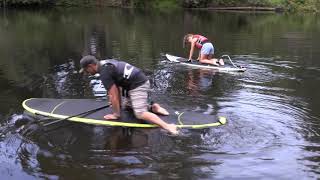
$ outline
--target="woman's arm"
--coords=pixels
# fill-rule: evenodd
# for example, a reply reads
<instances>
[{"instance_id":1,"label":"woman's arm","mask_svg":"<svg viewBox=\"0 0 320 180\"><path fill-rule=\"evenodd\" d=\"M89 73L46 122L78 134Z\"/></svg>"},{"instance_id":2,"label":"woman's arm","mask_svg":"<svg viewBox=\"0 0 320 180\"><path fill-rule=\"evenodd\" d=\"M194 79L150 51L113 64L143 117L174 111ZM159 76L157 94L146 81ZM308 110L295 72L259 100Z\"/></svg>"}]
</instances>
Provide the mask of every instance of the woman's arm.
<instances>
[{"instance_id":1,"label":"woman's arm","mask_svg":"<svg viewBox=\"0 0 320 180\"><path fill-rule=\"evenodd\" d=\"M191 60L193 55L194 50L197 40L197 38L193 38L190 43L191 43L191 46L189 54L189 60Z\"/></svg>"},{"instance_id":2,"label":"woman's arm","mask_svg":"<svg viewBox=\"0 0 320 180\"><path fill-rule=\"evenodd\" d=\"M191 46L189 54L189 60L191 60L193 55L195 44L195 43L193 40L191 43Z\"/></svg>"}]
</instances>

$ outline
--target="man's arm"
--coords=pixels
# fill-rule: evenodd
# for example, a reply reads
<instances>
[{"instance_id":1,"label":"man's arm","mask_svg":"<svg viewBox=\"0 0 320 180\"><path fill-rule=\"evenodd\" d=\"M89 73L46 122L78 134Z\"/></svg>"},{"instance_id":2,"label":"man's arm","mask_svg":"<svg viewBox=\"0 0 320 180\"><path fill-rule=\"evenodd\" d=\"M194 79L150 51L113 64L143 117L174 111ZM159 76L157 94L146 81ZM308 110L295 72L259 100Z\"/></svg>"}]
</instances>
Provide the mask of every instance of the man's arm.
<instances>
[{"instance_id":1,"label":"man's arm","mask_svg":"<svg viewBox=\"0 0 320 180\"><path fill-rule=\"evenodd\" d=\"M111 103L113 112L112 114L108 114L104 116L105 119L110 120L118 119L120 117L120 113L121 95L119 89L120 88L116 86L113 76L115 75L115 67L111 65L108 65L102 69L101 70L99 73L100 73L100 78L104 86L108 92L109 102Z\"/></svg>"},{"instance_id":2,"label":"man's arm","mask_svg":"<svg viewBox=\"0 0 320 180\"><path fill-rule=\"evenodd\" d=\"M120 105L121 99L119 98L121 98L119 89L114 83L108 91L109 101L111 102L113 111L113 115L117 117L120 117Z\"/></svg>"}]
</instances>

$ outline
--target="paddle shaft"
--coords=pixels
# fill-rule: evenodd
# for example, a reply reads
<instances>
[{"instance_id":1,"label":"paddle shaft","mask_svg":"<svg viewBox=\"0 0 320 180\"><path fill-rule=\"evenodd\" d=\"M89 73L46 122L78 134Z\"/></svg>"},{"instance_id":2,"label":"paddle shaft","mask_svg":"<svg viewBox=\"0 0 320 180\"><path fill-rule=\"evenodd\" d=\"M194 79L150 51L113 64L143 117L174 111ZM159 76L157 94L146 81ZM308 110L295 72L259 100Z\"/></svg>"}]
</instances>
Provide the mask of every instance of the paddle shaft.
<instances>
[{"instance_id":1,"label":"paddle shaft","mask_svg":"<svg viewBox=\"0 0 320 180\"><path fill-rule=\"evenodd\" d=\"M85 116L93 113L102 109L106 108L110 106L110 104L94 109L84 112L74 115L66 117L67 118L57 120L55 121L44 124L43 123L44 128L45 126L49 126L49 125L57 123L62 121L67 120L71 118L81 116Z\"/></svg>"}]
</instances>

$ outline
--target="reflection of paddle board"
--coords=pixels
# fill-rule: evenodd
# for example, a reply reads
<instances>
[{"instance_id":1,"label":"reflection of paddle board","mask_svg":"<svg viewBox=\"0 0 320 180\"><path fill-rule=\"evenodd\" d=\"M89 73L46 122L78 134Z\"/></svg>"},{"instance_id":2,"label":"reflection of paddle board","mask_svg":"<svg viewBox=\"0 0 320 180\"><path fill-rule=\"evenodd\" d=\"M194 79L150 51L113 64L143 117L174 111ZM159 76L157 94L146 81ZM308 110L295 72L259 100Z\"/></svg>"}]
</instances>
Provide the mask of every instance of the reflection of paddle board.
<instances>
[{"instance_id":1,"label":"reflection of paddle board","mask_svg":"<svg viewBox=\"0 0 320 180\"><path fill-rule=\"evenodd\" d=\"M100 74L98 73L94 74L96 75L89 76L90 80L90 86L92 89L93 95L96 97L105 97L107 93L107 92L101 80L100 79Z\"/></svg>"},{"instance_id":2,"label":"reflection of paddle board","mask_svg":"<svg viewBox=\"0 0 320 180\"><path fill-rule=\"evenodd\" d=\"M91 79L90 82L90 86L92 89L93 95L96 97L102 97L106 96L106 90L100 79Z\"/></svg>"},{"instance_id":3,"label":"reflection of paddle board","mask_svg":"<svg viewBox=\"0 0 320 180\"><path fill-rule=\"evenodd\" d=\"M171 62L178 63L184 65L185 65L193 67L209 69L217 70L221 72L242 72L246 71L246 68L234 65L232 61L229 56L225 55L222 57L228 57L228 58L233 66L226 66L228 65L221 66L217 66L206 64L199 63L198 61L194 60L192 62L188 62L188 60L184 58L167 54L166 53L166 58Z\"/></svg>"},{"instance_id":4,"label":"reflection of paddle board","mask_svg":"<svg viewBox=\"0 0 320 180\"><path fill-rule=\"evenodd\" d=\"M106 100L100 101L93 99L58 99L36 98L32 98L24 101L22 105L26 111L30 114L43 116L55 119L62 119L91 110L96 109L103 106L107 104ZM222 125L226 123L226 117L218 117L211 115L207 115L195 112L191 112L179 113L169 110L171 115L167 116L161 116L162 119L168 123L173 123L182 128L198 129L203 128L208 128ZM85 116L68 118L68 121L79 122L98 125L113 126L131 127L148 128L153 127L157 127L157 125L145 123L144 121L135 118L131 111L127 111L123 110L121 114L121 119L116 121L103 120L103 116L109 113L113 110L110 108L104 108L106 109L99 110Z\"/></svg>"}]
</instances>

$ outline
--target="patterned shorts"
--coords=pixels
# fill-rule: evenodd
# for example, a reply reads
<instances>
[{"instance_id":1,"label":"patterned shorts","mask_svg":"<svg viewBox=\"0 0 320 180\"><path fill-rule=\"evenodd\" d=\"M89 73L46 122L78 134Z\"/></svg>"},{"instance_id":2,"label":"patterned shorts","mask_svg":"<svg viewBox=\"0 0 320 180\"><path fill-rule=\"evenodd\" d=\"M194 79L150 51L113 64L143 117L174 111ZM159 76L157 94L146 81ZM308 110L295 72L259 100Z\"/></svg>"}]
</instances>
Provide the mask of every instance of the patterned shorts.
<instances>
[{"instance_id":1,"label":"patterned shorts","mask_svg":"<svg viewBox=\"0 0 320 180\"><path fill-rule=\"evenodd\" d=\"M130 103L129 103L132 108L134 112L135 116L139 118L143 112L147 112L149 104L148 103L148 96L150 89L150 84L149 80L145 82L145 83L138 87L129 91L128 92Z\"/></svg>"}]
</instances>

